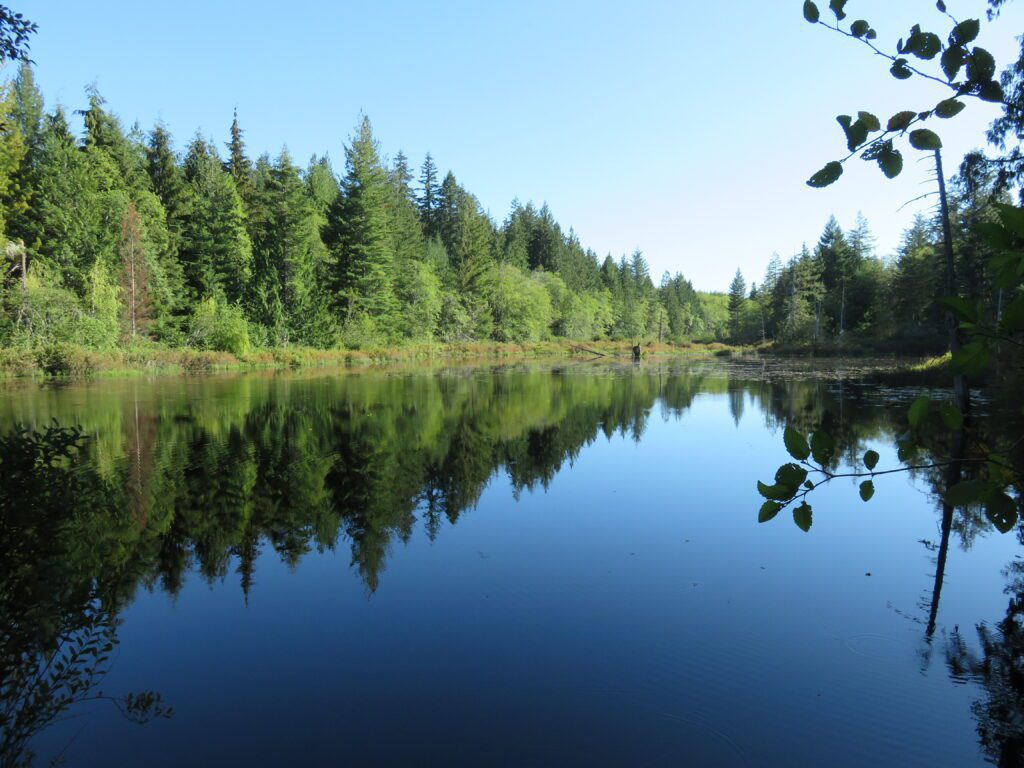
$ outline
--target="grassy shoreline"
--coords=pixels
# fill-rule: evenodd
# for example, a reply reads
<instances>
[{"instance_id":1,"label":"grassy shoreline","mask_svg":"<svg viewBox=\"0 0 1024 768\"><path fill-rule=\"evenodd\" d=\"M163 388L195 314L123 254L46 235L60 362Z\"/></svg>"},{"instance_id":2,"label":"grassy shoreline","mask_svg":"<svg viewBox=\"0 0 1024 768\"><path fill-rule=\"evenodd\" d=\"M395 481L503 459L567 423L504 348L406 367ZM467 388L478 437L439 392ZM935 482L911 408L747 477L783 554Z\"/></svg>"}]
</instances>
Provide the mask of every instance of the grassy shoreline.
<instances>
[{"instance_id":1,"label":"grassy shoreline","mask_svg":"<svg viewBox=\"0 0 1024 768\"><path fill-rule=\"evenodd\" d=\"M102 352L71 345L60 345L32 350L0 349L0 379L30 378L45 379L166 375L199 375L226 371L278 370L327 367L354 368L414 362L521 360L544 359L586 359L604 356L612 359L632 357L629 342L593 342L549 341L533 343L480 342L451 344L425 344L363 349L318 349L295 347L257 350L241 355L222 352L144 345ZM752 349L717 343L650 343L643 345L644 357L691 356L728 356L754 353Z\"/></svg>"}]
</instances>

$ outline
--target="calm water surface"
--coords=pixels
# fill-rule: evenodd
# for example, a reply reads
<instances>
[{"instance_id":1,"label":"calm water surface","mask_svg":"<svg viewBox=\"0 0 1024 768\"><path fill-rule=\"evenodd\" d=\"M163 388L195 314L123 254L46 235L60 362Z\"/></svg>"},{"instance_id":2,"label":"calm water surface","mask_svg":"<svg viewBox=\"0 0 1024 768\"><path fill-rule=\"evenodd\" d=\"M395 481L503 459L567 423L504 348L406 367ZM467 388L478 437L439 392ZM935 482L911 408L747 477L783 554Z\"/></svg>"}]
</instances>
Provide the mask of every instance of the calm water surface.
<instances>
[{"instance_id":1,"label":"calm water surface","mask_svg":"<svg viewBox=\"0 0 1024 768\"><path fill-rule=\"evenodd\" d=\"M47 595L47 607L6 603L7 643L41 648L83 609L70 595L88 592L117 617L116 644L93 686L111 697L147 690L159 692L174 714L139 725L104 699L73 705L33 731L29 746L42 766L59 754L72 766L372 765L912 766L1020 765L1023 733L1020 619L1024 604L1021 534L999 535L981 515L956 513L941 592L936 591L936 558L943 536L938 477L900 475L878 481L876 499L864 505L851 482L817 490L813 526L806 534L786 514L759 526L756 485L786 459L780 434L784 424L828 425L851 457L872 446L889 467L913 391L872 387L826 368L791 371L761 364L658 364L458 369L420 372L310 373L97 382L62 386L10 385L0 393L0 427L80 424L89 435L87 469L104 496L70 511L59 535L45 540L37 579ZM2 707L8 718L34 693L7 687Z\"/></svg>"}]
</instances>

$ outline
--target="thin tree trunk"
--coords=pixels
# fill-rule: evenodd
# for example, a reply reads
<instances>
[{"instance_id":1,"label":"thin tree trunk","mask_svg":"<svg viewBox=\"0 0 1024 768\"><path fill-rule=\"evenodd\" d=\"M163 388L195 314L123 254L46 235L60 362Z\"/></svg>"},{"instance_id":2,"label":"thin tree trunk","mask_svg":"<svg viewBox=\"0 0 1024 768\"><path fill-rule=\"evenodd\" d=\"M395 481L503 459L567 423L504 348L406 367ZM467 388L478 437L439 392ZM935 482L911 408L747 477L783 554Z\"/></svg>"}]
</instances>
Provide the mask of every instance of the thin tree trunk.
<instances>
[{"instance_id":1,"label":"thin tree trunk","mask_svg":"<svg viewBox=\"0 0 1024 768\"><path fill-rule=\"evenodd\" d=\"M839 334L841 338L844 335L845 329L845 303L846 285L845 276L842 283L840 316L840 323Z\"/></svg>"},{"instance_id":2,"label":"thin tree trunk","mask_svg":"<svg viewBox=\"0 0 1024 768\"><path fill-rule=\"evenodd\" d=\"M941 535L936 564L936 570L928 620L926 627L926 638L931 639L935 632L942 588L948 553L954 508L950 504L943 502L943 514L941 528ZM955 431L954 435L951 454L953 461L947 469L946 482L947 490L960 482L962 474L961 461L963 457L965 444L965 435L963 429Z\"/></svg>"},{"instance_id":3,"label":"thin tree trunk","mask_svg":"<svg viewBox=\"0 0 1024 768\"><path fill-rule=\"evenodd\" d=\"M946 187L943 171L941 150L935 150L935 157L940 196L940 208L946 266L945 283L945 294L953 298L956 294L955 264ZM957 373L954 377L954 394L957 407L965 415L970 411L970 398L968 385L965 375ZM947 311L944 316L949 338L950 351L954 356L960 349L958 322L951 312Z\"/></svg>"}]
</instances>

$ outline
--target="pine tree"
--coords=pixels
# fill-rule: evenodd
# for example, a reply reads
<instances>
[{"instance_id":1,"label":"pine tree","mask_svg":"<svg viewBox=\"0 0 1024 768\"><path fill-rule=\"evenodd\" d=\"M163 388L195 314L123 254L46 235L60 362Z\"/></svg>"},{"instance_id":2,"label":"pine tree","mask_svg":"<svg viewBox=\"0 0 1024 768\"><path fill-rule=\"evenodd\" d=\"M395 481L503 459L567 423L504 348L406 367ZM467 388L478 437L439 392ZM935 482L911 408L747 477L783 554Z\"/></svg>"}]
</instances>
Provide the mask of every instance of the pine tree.
<instances>
[{"instance_id":1,"label":"pine tree","mask_svg":"<svg viewBox=\"0 0 1024 768\"><path fill-rule=\"evenodd\" d=\"M428 239L439 236L438 212L440 191L437 185L437 168L430 153L427 153L421 168L420 181L421 191L418 201L419 211L425 234Z\"/></svg>"},{"instance_id":2,"label":"pine tree","mask_svg":"<svg viewBox=\"0 0 1024 768\"><path fill-rule=\"evenodd\" d=\"M7 219L12 211L21 213L28 209L27 191L22 186L22 168L28 152L25 138L15 117L17 109L15 95L10 85L0 86L0 245L5 244L7 232Z\"/></svg>"},{"instance_id":3,"label":"pine tree","mask_svg":"<svg viewBox=\"0 0 1024 768\"><path fill-rule=\"evenodd\" d=\"M101 188L102 154L82 151L71 132L63 111L58 108L45 122L37 176L37 187L32 207L27 213L29 236L25 238L30 260L38 256L59 272L65 285L80 296L85 294L92 266L99 259L109 257L113 261L119 227L110 228L111 218L119 226L122 207L113 205ZM112 184L116 179L116 169L110 172ZM120 195L120 205L124 204L124 196Z\"/></svg>"},{"instance_id":4,"label":"pine tree","mask_svg":"<svg viewBox=\"0 0 1024 768\"><path fill-rule=\"evenodd\" d=\"M859 264L860 257L851 247L841 227L833 215L828 221L817 244L815 255L820 265L822 282L825 290L825 310L827 326L824 330L833 329L841 336L845 333L847 326L847 310L849 283Z\"/></svg>"},{"instance_id":5,"label":"pine tree","mask_svg":"<svg viewBox=\"0 0 1024 768\"><path fill-rule=\"evenodd\" d=\"M734 277L730 284L728 295L729 297L728 307L730 332L734 339L739 336L741 325L741 315L746 299L746 283L739 268L737 270Z\"/></svg>"},{"instance_id":6,"label":"pine tree","mask_svg":"<svg viewBox=\"0 0 1024 768\"><path fill-rule=\"evenodd\" d=\"M327 156L318 157L314 155L310 160L305 173L304 180L307 190L307 194L320 221L321 229L326 224L327 214L336 201L340 193L340 187Z\"/></svg>"},{"instance_id":7,"label":"pine tree","mask_svg":"<svg viewBox=\"0 0 1024 768\"><path fill-rule=\"evenodd\" d=\"M389 210L392 194L387 175L382 165L369 119L364 117L350 146L346 148L346 174L342 181L342 193L330 213L326 233L332 260L330 283L336 310L343 321L348 324L368 322L370 332L389 337L396 333L398 308L393 285L394 254L389 222Z\"/></svg>"},{"instance_id":8,"label":"pine tree","mask_svg":"<svg viewBox=\"0 0 1024 768\"><path fill-rule=\"evenodd\" d=\"M503 263L511 264L521 270L528 269L529 255L529 244L532 225L531 220L533 216L532 205L524 209L516 198L512 203L510 212L502 228L501 236L500 259Z\"/></svg>"},{"instance_id":9,"label":"pine tree","mask_svg":"<svg viewBox=\"0 0 1024 768\"><path fill-rule=\"evenodd\" d=\"M855 223L854 228L850 231L848 239L849 245L856 259L860 261L874 257L875 253L875 239L870 230L869 224L862 212L858 212Z\"/></svg>"},{"instance_id":10,"label":"pine tree","mask_svg":"<svg viewBox=\"0 0 1024 768\"><path fill-rule=\"evenodd\" d=\"M190 192L182 171L177 162L168 130L163 124L157 124L150 133L146 149L147 169L153 191L159 199L165 211L167 227L172 239L171 248L176 252L180 248L184 221L190 205Z\"/></svg>"},{"instance_id":11,"label":"pine tree","mask_svg":"<svg viewBox=\"0 0 1024 768\"><path fill-rule=\"evenodd\" d=\"M242 203L231 177L224 169L211 144L197 136L191 144L185 160L185 177L191 192L192 203L184 219L181 259L194 304L207 297L223 297L230 303L239 303L247 297L252 265L252 247L245 225L245 215Z\"/></svg>"},{"instance_id":12,"label":"pine tree","mask_svg":"<svg viewBox=\"0 0 1024 768\"><path fill-rule=\"evenodd\" d=\"M558 270L563 242L562 232L546 203L540 210L533 223L528 252L528 262L530 269L541 269L552 272Z\"/></svg>"},{"instance_id":13,"label":"pine tree","mask_svg":"<svg viewBox=\"0 0 1024 768\"><path fill-rule=\"evenodd\" d=\"M260 158L255 171L253 197L260 215L252 221L253 243L253 286L251 304L254 318L270 330L272 343L284 345L297 341L317 346L328 344L333 334L329 319L323 310L324 300L321 287L326 250L320 238L319 218L298 171L284 149L272 165L266 158Z\"/></svg>"},{"instance_id":14,"label":"pine tree","mask_svg":"<svg viewBox=\"0 0 1024 768\"><path fill-rule=\"evenodd\" d=\"M389 209L390 217L389 229L392 240L392 249L394 254L396 275L411 274L405 265L411 260L421 260L425 257L426 248L424 233L419 214L415 195L410 185L412 177L404 154L399 152L388 175L391 189L391 197Z\"/></svg>"},{"instance_id":15,"label":"pine tree","mask_svg":"<svg viewBox=\"0 0 1024 768\"><path fill-rule=\"evenodd\" d=\"M84 143L86 151L101 152L111 160L116 168L119 184L134 192L149 188L148 176L144 169L145 161L143 149L127 138L117 117L104 108L106 102L94 85L87 87L89 109L78 111L82 115L86 130Z\"/></svg>"},{"instance_id":16,"label":"pine tree","mask_svg":"<svg viewBox=\"0 0 1024 768\"><path fill-rule=\"evenodd\" d=\"M239 127L237 107L233 114L233 118L230 130L230 140L226 145L229 151L229 156L226 164L226 168L234 181L237 190L244 204L248 206L251 200L253 189L253 170L251 162L247 156L243 137L244 131Z\"/></svg>"}]
</instances>

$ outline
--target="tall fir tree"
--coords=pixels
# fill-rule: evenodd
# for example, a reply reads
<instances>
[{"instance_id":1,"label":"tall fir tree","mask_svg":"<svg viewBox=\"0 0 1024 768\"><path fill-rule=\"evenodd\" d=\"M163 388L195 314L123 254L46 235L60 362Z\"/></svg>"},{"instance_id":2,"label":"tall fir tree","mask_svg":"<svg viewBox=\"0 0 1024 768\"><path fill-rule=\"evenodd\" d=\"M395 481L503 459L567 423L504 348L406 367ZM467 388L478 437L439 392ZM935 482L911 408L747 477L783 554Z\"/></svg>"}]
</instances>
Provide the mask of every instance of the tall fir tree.
<instances>
[{"instance_id":1,"label":"tall fir tree","mask_svg":"<svg viewBox=\"0 0 1024 768\"><path fill-rule=\"evenodd\" d=\"M728 306L730 334L736 339L739 335L741 326L742 312L746 300L746 283L740 269L737 270L729 286L728 298L729 296Z\"/></svg>"},{"instance_id":2,"label":"tall fir tree","mask_svg":"<svg viewBox=\"0 0 1024 768\"><path fill-rule=\"evenodd\" d=\"M253 166L247 155L244 140L244 133L239 124L237 107L233 113L233 117L230 129L230 139L226 146L229 153L226 163L226 167L245 206L250 205L253 191Z\"/></svg>"},{"instance_id":3,"label":"tall fir tree","mask_svg":"<svg viewBox=\"0 0 1024 768\"><path fill-rule=\"evenodd\" d=\"M418 205L421 219L426 237L430 238L439 237L439 229L438 214L440 191L437 184L437 168L430 153L427 153L421 168L420 179L419 178L421 190L418 199Z\"/></svg>"},{"instance_id":4,"label":"tall fir tree","mask_svg":"<svg viewBox=\"0 0 1024 768\"><path fill-rule=\"evenodd\" d=\"M231 176L224 169L212 145L197 135L190 145L184 164L185 177L191 192L191 205L184 219L181 258L193 303L209 297L222 297L231 303L241 303L247 298L252 266L252 245L245 227L246 218L242 203Z\"/></svg>"},{"instance_id":5,"label":"tall fir tree","mask_svg":"<svg viewBox=\"0 0 1024 768\"><path fill-rule=\"evenodd\" d=\"M346 150L346 172L342 182L342 193L329 213L326 234L331 256L330 285L336 310L342 322L350 326L358 324L366 328L367 334L387 338L396 334L398 323L398 305L393 286L394 252L390 226L390 206L393 194L368 118L362 118L356 135Z\"/></svg>"}]
</instances>

